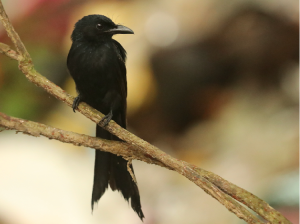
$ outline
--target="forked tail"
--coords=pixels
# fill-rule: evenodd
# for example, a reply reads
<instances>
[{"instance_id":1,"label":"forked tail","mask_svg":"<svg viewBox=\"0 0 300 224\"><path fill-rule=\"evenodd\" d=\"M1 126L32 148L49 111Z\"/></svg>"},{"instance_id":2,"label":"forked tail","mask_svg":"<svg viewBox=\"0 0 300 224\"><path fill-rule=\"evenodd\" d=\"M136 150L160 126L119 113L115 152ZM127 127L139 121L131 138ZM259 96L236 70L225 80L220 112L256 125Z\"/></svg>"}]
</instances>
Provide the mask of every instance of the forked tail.
<instances>
[{"instance_id":1,"label":"forked tail","mask_svg":"<svg viewBox=\"0 0 300 224\"><path fill-rule=\"evenodd\" d=\"M113 191L117 190L121 192L124 198L129 202L129 198L130 200L131 206L141 219L142 221L144 217L141 207L139 191L137 186L127 169L127 161L120 156L115 155L111 153L101 151L96 149L95 163L94 170L94 180L92 196L92 210L95 203L99 200L106 190L109 184ZM96 136L105 139L115 140L119 140L119 139L97 125ZM133 168L131 164L130 166L133 173Z\"/></svg>"}]
</instances>

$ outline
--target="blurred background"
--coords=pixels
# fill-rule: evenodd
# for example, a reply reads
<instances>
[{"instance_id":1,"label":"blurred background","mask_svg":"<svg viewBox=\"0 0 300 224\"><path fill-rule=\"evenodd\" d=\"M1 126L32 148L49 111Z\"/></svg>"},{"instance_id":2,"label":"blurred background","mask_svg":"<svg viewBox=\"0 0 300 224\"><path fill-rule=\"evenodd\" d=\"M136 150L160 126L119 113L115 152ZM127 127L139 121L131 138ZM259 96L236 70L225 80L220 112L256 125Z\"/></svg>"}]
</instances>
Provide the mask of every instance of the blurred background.
<instances>
[{"instance_id":1,"label":"blurred background","mask_svg":"<svg viewBox=\"0 0 300 224\"><path fill-rule=\"evenodd\" d=\"M215 173L265 200L281 212L293 223L299 223L299 96L298 92L299 82L299 2L295 0L232 0L228 1L218 0L127 0L120 1L78 0L2 0L8 15L32 57L36 69L43 75L76 97L75 86L67 71L66 58L71 44L70 36L76 21L88 14L103 14L135 31L135 35L114 36L127 49L128 103L128 125L130 131L160 148L173 156ZM142 223L119 193L109 190L101 199L92 213L90 206L93 175L94 150L49 140L43 137L35 138L11 131L2 131L0 135L0 224L45 224ZM191 182L174 172L138 161L133 162L140 192L142 206L145 216L145 224L244 223ZM18 69L16 62L0 54L0 111L9 115L41 122L58 128L91 135L95 135L95 124L28 81ZM12 46L1 23L0 28L0 41Z\"/></svg>"}]
</instances>

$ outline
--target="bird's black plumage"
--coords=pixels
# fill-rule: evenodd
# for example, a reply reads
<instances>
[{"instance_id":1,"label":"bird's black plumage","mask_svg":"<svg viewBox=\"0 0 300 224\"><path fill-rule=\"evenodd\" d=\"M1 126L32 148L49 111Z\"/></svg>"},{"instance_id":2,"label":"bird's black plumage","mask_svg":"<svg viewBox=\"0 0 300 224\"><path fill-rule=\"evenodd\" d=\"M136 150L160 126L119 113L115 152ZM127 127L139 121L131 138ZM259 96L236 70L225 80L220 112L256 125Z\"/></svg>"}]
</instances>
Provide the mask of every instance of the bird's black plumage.
<instances>
[{"instance_id":1,"label":"bird's black plumage","mask_svg":"<svg viewBox=\"0 0 300 224\"><path fill-rule=\"evenodd\" d=\"M102 15L90 15L84 17L76 23L71 38L73 42L70 51L68 55L67 64L69 71L75 82L78 95L74 101L73 106L74 111L82 100L107 116L101 121L105 126L112 119L122 127L126 129L126 102L127 92L126 69L125 65L126 57L126 50L115 40L111 38L115 34L133 34L133 31L124 26L118 25L108 18ZM95 202L99 200L110 184L111 189L120 191L127 201L131 200L131 205L134 211L136 211L140 218L145 218L141 209L139 190L127 169L127 161L121 157L107 152L96 150L94 173L94 180L92 196L92 209ZM96 136L102 138L112 140L121 140L100 127L96 126Z\"/></svg>"}]
</instances>

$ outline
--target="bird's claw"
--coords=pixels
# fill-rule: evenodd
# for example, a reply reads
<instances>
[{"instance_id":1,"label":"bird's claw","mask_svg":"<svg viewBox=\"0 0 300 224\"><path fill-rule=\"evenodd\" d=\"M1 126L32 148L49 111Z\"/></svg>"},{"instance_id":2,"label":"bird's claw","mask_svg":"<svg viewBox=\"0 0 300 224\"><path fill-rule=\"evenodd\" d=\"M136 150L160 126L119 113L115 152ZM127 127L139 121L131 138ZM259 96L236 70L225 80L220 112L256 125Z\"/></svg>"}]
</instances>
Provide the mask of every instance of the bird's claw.
<instances>
[{"instance_id":1,"label":"bird's claw","mask_svg":"<svg viewBox=\"0 0 300 224\"><path fill-rule=\"evenodd\" d=\"M74 113L75 111L78 107L80 102L81 102L81 98L79 94L74 100L72 106Z\"/></svg>"},{"instance_id":2,"label":"bird's claw","mask_svg":"<svg viewBox=\"0 0 300 224\"><path fill-rule=\"evenodd\" d=\"M99 125L103 127L107 126L108 124L112 119L113 115L112 111L111 111L100 120Z\"/></svg>"}]
</instances>

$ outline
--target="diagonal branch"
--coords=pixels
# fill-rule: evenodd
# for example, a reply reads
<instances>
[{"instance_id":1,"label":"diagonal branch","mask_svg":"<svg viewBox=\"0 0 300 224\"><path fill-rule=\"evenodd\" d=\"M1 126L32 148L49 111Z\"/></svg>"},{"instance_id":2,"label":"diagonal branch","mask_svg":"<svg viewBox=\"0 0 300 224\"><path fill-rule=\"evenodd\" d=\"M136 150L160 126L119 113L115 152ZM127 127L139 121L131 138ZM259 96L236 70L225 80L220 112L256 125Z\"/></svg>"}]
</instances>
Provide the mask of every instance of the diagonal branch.
<instances>
[{"instance_id":1,"label":"diagonal branch","mask_svg":"<svg viewBox=\"0 0 300 224\"><path fill-rule=\"evenodd\" d=\"M163 156L167 158L168 163L164 163L159 160L154 160L146 153L142 151L137 147L127 143L115 141L106 140L59 129L48 126L43 124L8 116L0 112L0 127L3 127L7 129L20 131L27 134L37 137L41 135L51 139L55 139L67 143L72 143L76 145L80 145L112 153L123 156L124 158L137 159L152 164L158 165L180 173L185 176L200 187L206 192L223 204L228 210L236 214L240 218L244 219L247 223L263 223L258 218L220 189L205 178L195 172L195 168L191 168L192 165L180 160L174 158L166 154Z\"/></svg>"},{"instance_id":2,"label":"diagonal branch","mask_svg":"<svg viewBox=\"0 0 300 224\"><path fill-rule=\"evenodd\" d=\"M10 117L4 114L0 113L0 125L8 129L18 130L31 135L36 136L43 135L49 138L53 138L61 141L90 147L107 151L124 156L125 158L136 159L149 163L155 164L175 171L183 175L196 184L226 207L230 211L234 213L240 218L249 223L264 223L233 199L235 199L246 205L270 223L290 223L287 219L265 202L254 195L212 173L172 157L163 152L156 147L141 139L124 129L112 121L104 128L127 143L118 143L69 132L57 129L41 124L16 118ZM71 108L74 98L59 87L40 74L35 70L29 54L10 22L0 0L0 18L9 36L12 40L17 50L15 51L5 44L0 43L0 52L19 62L19 68L27 78L31 82L47 91L51 95L64 102ZM91 120L97 123L105 116L85 103L81 103L78 108L78 111Z\"/></svg>"}]
</instances>

